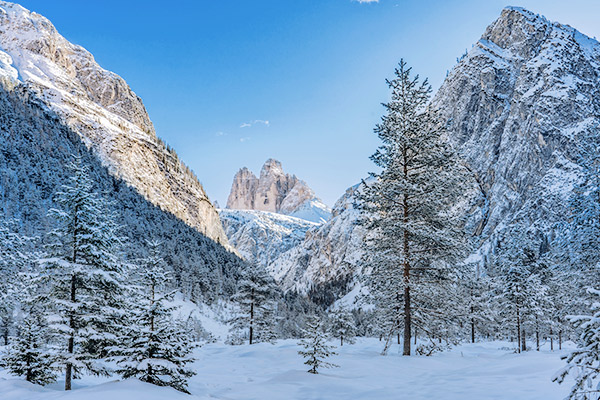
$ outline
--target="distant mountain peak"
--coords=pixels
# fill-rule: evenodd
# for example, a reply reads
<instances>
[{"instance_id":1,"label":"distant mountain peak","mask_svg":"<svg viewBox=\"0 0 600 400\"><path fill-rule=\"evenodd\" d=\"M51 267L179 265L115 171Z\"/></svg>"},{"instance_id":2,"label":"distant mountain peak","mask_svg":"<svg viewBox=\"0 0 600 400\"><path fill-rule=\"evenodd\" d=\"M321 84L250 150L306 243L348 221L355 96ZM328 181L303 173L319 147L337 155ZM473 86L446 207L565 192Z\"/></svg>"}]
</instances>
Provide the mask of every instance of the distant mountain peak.
<instances>
[{"instance_id":1,"label":"distant mountain peak","mask_svg":"<svg viewBox=\"0 0 600 400\"><path fill-rule=\"evenodd\" d=\"M267 211L294 216L314 222L323 222L330 218L331 211L315 194L313 190L303 181L293 175L285 173L280 161L270 158L263 164L259 178L246 167L241 168L235 175L227 203L227 209Z\"/></svg>"}]
</instances>

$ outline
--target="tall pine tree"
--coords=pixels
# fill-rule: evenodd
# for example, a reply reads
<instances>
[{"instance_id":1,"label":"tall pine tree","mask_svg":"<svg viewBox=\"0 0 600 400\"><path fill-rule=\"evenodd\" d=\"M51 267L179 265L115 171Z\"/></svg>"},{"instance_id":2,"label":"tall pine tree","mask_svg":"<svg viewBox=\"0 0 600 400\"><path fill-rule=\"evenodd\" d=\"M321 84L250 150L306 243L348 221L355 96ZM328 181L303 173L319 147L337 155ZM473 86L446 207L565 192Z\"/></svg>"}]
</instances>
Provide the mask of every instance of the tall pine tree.
<instances>
[{"instance_id":1,"label":"tall pine tree","mask_svg":"<svg viewBox=\"0 0 600 400\"><path fill-rule=\"evenodd\" d=\"M440 288L448 281L448 267L458 262L464 255L467 248L461 222L451 210L457 203L467 179L467 172L449 143L441 125L433 113L427 108L431 91L427 80L421 82L418 76L411 77L411 71L403 60L395 71L395 79L386 81L392 92L390 101L384 105L386 113L374 130L383 143L371 158L381 172L370 174L372 178L359 197L359 204L365 217L363 222L371 232L365 244L372 272L371 288L377 308L384 308L389 330L385 335L389 338L402 325L404 342L403 355L410 355L414 310L419 309L430 316L436 313L424 303L425 298L411 297L418 292L424 295L429 291L418 287L434 285Z\"/></svg>"}]
</instances>

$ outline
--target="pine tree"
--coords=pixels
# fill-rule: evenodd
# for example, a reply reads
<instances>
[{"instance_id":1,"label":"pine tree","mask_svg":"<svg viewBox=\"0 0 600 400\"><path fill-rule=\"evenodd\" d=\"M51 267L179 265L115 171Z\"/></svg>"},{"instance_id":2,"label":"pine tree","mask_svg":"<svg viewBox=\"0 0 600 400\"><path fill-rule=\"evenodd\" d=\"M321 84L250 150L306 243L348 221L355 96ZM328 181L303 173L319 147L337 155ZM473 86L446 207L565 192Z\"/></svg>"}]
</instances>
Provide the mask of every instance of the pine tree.
<instances>
[{"instance_id":1,"label":"pine tree","mask_svg":"<svg viewBox=\"0 0 600 400\"><path fill-rule=\"evenodd\" d=\"M276 292L276 288L272 277L269 276L265 269L255 265L251 265L244 273L242 280L239 284L237 293L231 299L239 304L241 313L233 320L233 328L238 331L248 330L249 345L255 343L257 338L261 336L261 332L256 332L257 329L267 330L273 332L273 325L275 325L272 309L274 296Z\"/></svg>"},{"instance_id":2,"label":"pine tree","mask_svg":"<svg viewBox=\"0 0 600 400\"><path fill-rule=\"evenodd\" d=\"M340 340L340 346L343 346L344 342L351 344L355 343L355 325L353 315L345 308L341 306L335 309L334 309L331 315L329 330L330 334L335 338Z\"/></svg>"},{"instance_id":3,"label":"pine tree","mask_svg":"<svg viewBox=\"0 0 600 400\"><path fill-rule=\"evenodd\" d=\"M392 330L386 333L387 339L402 325L404 341L403 355L410 355L414 310L420 309L432 317L436 310L426 310L422 303L424 299L412 296L418 292L424 294L428 291L417 286L443 286L448 280L448 269L463 257L467 248L462 221L451 210L462 194L462 189L469 180L465 169L450 145L442 128L434 113L427 108L431 89L426 80L421 83L418 76L411 78L411 69L402 60L395 72L395 78L386 82L392 91L391 101L384 105L387 113L374 130L383 143L371 158L382 172L372 174L369 183L364 182L364 192L359 194L358 206L362 209L364 218L362 222L371 232L366 241L366 250L372 277L370 288L374 298L376 307L387 309L384 313L390 319L386 324Z\"/></svg>"},{"instance_id":4,"label":"pine tree","mask_svg":"<svg viewBox=\"0 0 600 400\"><path fill-rule=\"evenodd\" d=\"M119 227L108 203L95 193L86 167L82 163L78 157L68 166L72 173L69 183L58 192L55 199L60 208L48 212L60 225L49 234L48 256L42 262L51 281L50 304L55 314L50 324L56 341L64 343L58 355L58 362L65 371L65 390L70 390L72 380L80 370L85 369L94 374L108 375L109 371L100 360L107 355L107 347L114 345L124 312L122 308L124 302L123 293L124 279L122 267L116 255L120 240L117 232Z\"/></svg>"},{"instance_id":5,"label":"pine tree","mask_svg":"<svg viewBox=\"0 0 600 400\"><path fill-rule=\"evenodd\" d=\"M598 399L598 388L600 384L600 301L597 300L593 303L591 309L594 315L582 315L571 317L570 319L576 329L580 331L580 338L578 348L565 357L567 365L556 374L552 380L562 384L569 373L575 372L575 383L567 399L580 400L587 400ZM595 297L600 295L600 290L592 289L588 289L588 292Z\"/></svg>"},{"instance_id":6,"label":"pine tree","mask_svg":"<svg viewBox=\"0 0 600 400\"><path fill-rule=\"evenodd\" d=\"M18 221L11 218L6 218L4 213L0 212L0 276L3 276L0 280L0 334L6 346L9 342L10 332L14 324L14 310L17 305L15 301L15 295L11 290L11 286L17 279L18 274L30 260L31 258L25 249L27 243L31 240L18 234Z\"/></svg>"},{"instance_id":7,"label":"pine tree","mask_svg":"<svg viewBox=\"0 0 600 400\"><path fill-rule=\"evenodd\" d=\"M305 364L311 367L307 372L314 374L318 374L318 368L333 368L338 366L325 360L332 355L337 355L334 351L334 347L326 344L327 337L324 332L322 324L318 317L311 317L307 322L307 326L303 333L304 338L299 343L305 350L297 352L306 359Z\"/></svg>"},{"instance_id":8,"label":"pine tree","mask_svg":"<svg viewBox=\"0 0 600 400\"><path fill-rule=\"evenodd\" d=\"M495 262L496 266L495 276L497 293L497 300L501 308L501 314L507 319L513 321L517 340L517 348L519 352L527 350L526 341L528 332L535 331L539 339L539 323L545 319L542 304L547 293L547 287L542 284L540 273L547 268L539 264L539 255L536 250L535 242L531 240L532 234L516 224L508 228L505 235L506 241L498 250Z\"/></svg>"},{"instance_id":9,"label":"pine tree","mask_svg":"<svg viewBox=\"0 0 600 400\"><path fill-rule=\"evenodd\" d=\"M192 334L183 322L174 321L173 316L178 307L168 306L173 299L174 291L168 291L166 286L170 280L170 276L165 272L158 242L154 241L149 243L150 255L141 264L138 270L139 280L131 289L132 304L125 336L120 339L125 343L125 347L115 347L112 355L119 368L117 372L125 378L136 377L145 382L160 386L170 386L187 394L187 379L195 374L188 366L194 359L191 354L195 346L192 342Z\"/></svg>"},{"instance_id":10,"label":"pine tree","mask_svg":"<svg viewBox=\"0 0 600 400\"><path fill-rule=\"evenodd\" d=\"M19 273L18 290L13 293L19 293L19 300L24 316L17 327L18 333L7 348L6 355L0 364L14 374L25 377L26 381L43 385L54 382L57 376L53 369L54 355L48 344L50 337L46 315L44 311L45 295L42 290L43 284L43 278L38 272Z\"/></svg>"}]
</instances>

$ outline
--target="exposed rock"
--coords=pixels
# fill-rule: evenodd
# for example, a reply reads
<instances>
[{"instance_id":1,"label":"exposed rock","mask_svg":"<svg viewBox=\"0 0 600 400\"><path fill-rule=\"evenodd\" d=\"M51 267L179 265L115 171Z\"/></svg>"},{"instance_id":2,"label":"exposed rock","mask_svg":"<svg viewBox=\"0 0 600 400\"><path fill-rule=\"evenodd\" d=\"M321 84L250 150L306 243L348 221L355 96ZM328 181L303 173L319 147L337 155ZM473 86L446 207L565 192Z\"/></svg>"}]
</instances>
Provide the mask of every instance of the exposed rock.
<instances>
[{"instance_id":1,"label":"exposed rock","mask_svg":"<svg viewBox=\"0 0 600 400\"><path fill-rule=\"evenodd\" d=\"M507 226L517 222L531 228L540 235L542 244L551 241L555 224L567 218L567 203L580 172L574 156L574 145L582 134L589 133L599 124L600 106L600 44L568 26L554 23L521 8L510 7L503 10L501 16L487 28L482 37L451 71L432 101L432 108L437 110L446 124L449 136L466 160L477 181L479 198L470 210L462 205L456 208L468 216L468 228L477 239L478 249L470 260L479 260L484 268L489 262L489 255L493 253ZM347 199L352 194L348 192L334 207L332 219L322 226L308 231L305 240L273 261L269 268L286 289L307 292L314 285L360 276L362 272L358 263L364 231L353 224L358 215Z\"/></svg>"},{"instance_id":2,"label":"exposed rock","mask_svg":"<svg viewBox=\"0 0 600 400\"><path fill-rule=\"evenodd\" d=\"M19 83L26 86L37 95L46 106L58 114L66 124L80 135L88 147L92 148L112 174L123 179L154 204L171 213L214 240L226 244L227 240L216 211L196 177L178 158L176 153L157 138L152 124L141 100L119 76L100 67L88 51L69 42L61 36L47 19L16 4L0 1L0 80L5 87Z\"/></svg>"},{"instance_id":3,"label":"exposed rock","mask_svg":"<svg viewBox=\"0 0 600 400\"><path fill-rule=\"evenodd\" d=\"M228 198L227 209L266 211L294 216L315 222L324 222L330 217L330 210L321 200L317 198L314 192L304 181L300 180L294 175L286 174L283 170L280 162L269 158L262 167L259 178L246 168L240 169L234 178L231 191Z\"/></svg>"}]
</instances>

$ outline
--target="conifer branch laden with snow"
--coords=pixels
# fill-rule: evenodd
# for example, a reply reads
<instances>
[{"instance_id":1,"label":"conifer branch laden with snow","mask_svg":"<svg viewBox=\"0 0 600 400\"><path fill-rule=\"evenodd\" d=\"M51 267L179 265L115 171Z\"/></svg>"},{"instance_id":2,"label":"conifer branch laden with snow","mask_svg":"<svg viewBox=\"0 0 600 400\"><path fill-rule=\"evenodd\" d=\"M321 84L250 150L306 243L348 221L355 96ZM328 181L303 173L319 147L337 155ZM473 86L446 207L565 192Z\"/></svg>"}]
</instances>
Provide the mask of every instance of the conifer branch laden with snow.
<instances>
[{"instance_id":1,"label":"conifer branch laden with snow","mask_svg":"<svg viewBox=\"0 0 600 400\"><path fill-rule=\"evenodd\" d=\"M371 271L368 284L378 313L383 335L386 339L385 354L394 334L403 331L404 344L403 355L410 355L413 318L421 318L421 325L426 325L431 316L426 313L415 314L417 307L423 310L436 308L424 306L425 298L417 296L434 289L438 296L445 296L444 286L450 282L449 270L465 256L468 248L462 222L452 210L464 193L464 189L470 180L468 172L448 141L443 128L433 112L427 108L431 89L427 82L411 76L411 70L402 59L393 79L386 81L392 93L390 102L383 104L387 112L374 130L383 143L370 158L382 172L370 174L370 179L363 183L364 189L359 193L357 206L362 210L362 223L370 232L365 241L365 263Z\"/></svg>"},{"instance_id":2,"label":"conifer branch laden with snow","mask_svg":"<svg viewBox=\"0 0 600 400\"><path fill-rule=\"evenodd\" d=\"M72 174L68 183L56 194L56 201L61 207L48 212L59 224L49 235L48 255L41 262L50 281L49 306L53 313L49 319L54 341L63 343L58 352L56 362L65 372L65 390L71 390L72 379L83 369L93 374L106 375L110 372L102 360L107 356L107 347L116 345L126 302L124 298L124 271L116 253L121 243L118 234L120 228L109 204L93 190L93 184L87 169L78 156L69 166Z\"/></svg>"},{"instance_id":3,"label":"conifer branch laden with snow","mask_svg":"<svg viewBox=\"0 0 600 400\"><path fill-rule=\"evenodd\" d=\"M192 352L196 346L192 341L192 334L183 322L174 321L173 315L177 308L169 305L173 298L174 292L167 289L166 285L170 280L170 276L164 269L164 263L160 254L160 243L156 241L148 242L150 252L149 256L140 262L137 272L138 277L134 285L129 288L131 299L128 304L129 314L126 320L125 332L121 339L124 345L112 348L112 358L117 362L118 368L117 372L126 379L136 377L145 382L160 386L169 386L188 394L187 380L196 373L188 367L194 360Z\"/></svg>"},{"instance_id":4,"label":"conifer branch laden with snow","mask_svg":"<svg viewBox=\"0 0 600 400\"><path fill-rule=\"evenodd\" d=\"M597 300L600 295L600 290L594 289L588 289L588 292L596 298L591 307L592 315L583 315L573 316L569 318L573 325L580 332L578 348L564 358L568 364L556 374L553 380L559 383L563 383L567 376L572 373L575 377L575 382L567 399L578 400L589 400L598 398L598 387L600 387L600 301Z\"/></svg>"},{"instance_id":5,"label":"conifer branch laden with snow","mask_svg":"<svg viewBox=\"0 0 600 400\"><path fill-rule=\"evenodd\" d=\"M355 343L355 322L351 312L344 307L340 306L332 311L329 324L329 333L335 338L340 340L340 346L343 346L344 342L351 344Z\"/></svg>"},{"instance_id":6,"label":"conifer branch laden with snow","mask_svg":"<svg viewBox=\"0 0 600 400\"><path fill-rule=\"evenodd\" d=\"M305 350L298 351L299 355L303 356L307 360L303 363L311 367L307 372L314 374L318 374L318 368L332 368L339 367L338 365L325 361L329 357L337 354L334 350L335 347L327 345L327 336L324 331L321 320L318 317L314 316L309 318L303 335L304 337L299 343Z\"/></svg>"},{"instance_id":7,"label":"conifer branch laden with snow","mask_svg":"<svg viewBox=\"0 0 600 400\"><path fill-rule=\"evenodd\" d=\"M277 291L274 280L266 271L263 267L256 265L249 265L247 269L243 272L243 276L242 280L239 284L237 293L232 296L232 300L238 304L240 308L239 313L233 319L233 341L241 341L244 336L244 331L248 332L248 343L252 344L258 341L267 342L273 342L277 337L274 327L276 323L274 297Z\"/></svg>"}]
</instances>

